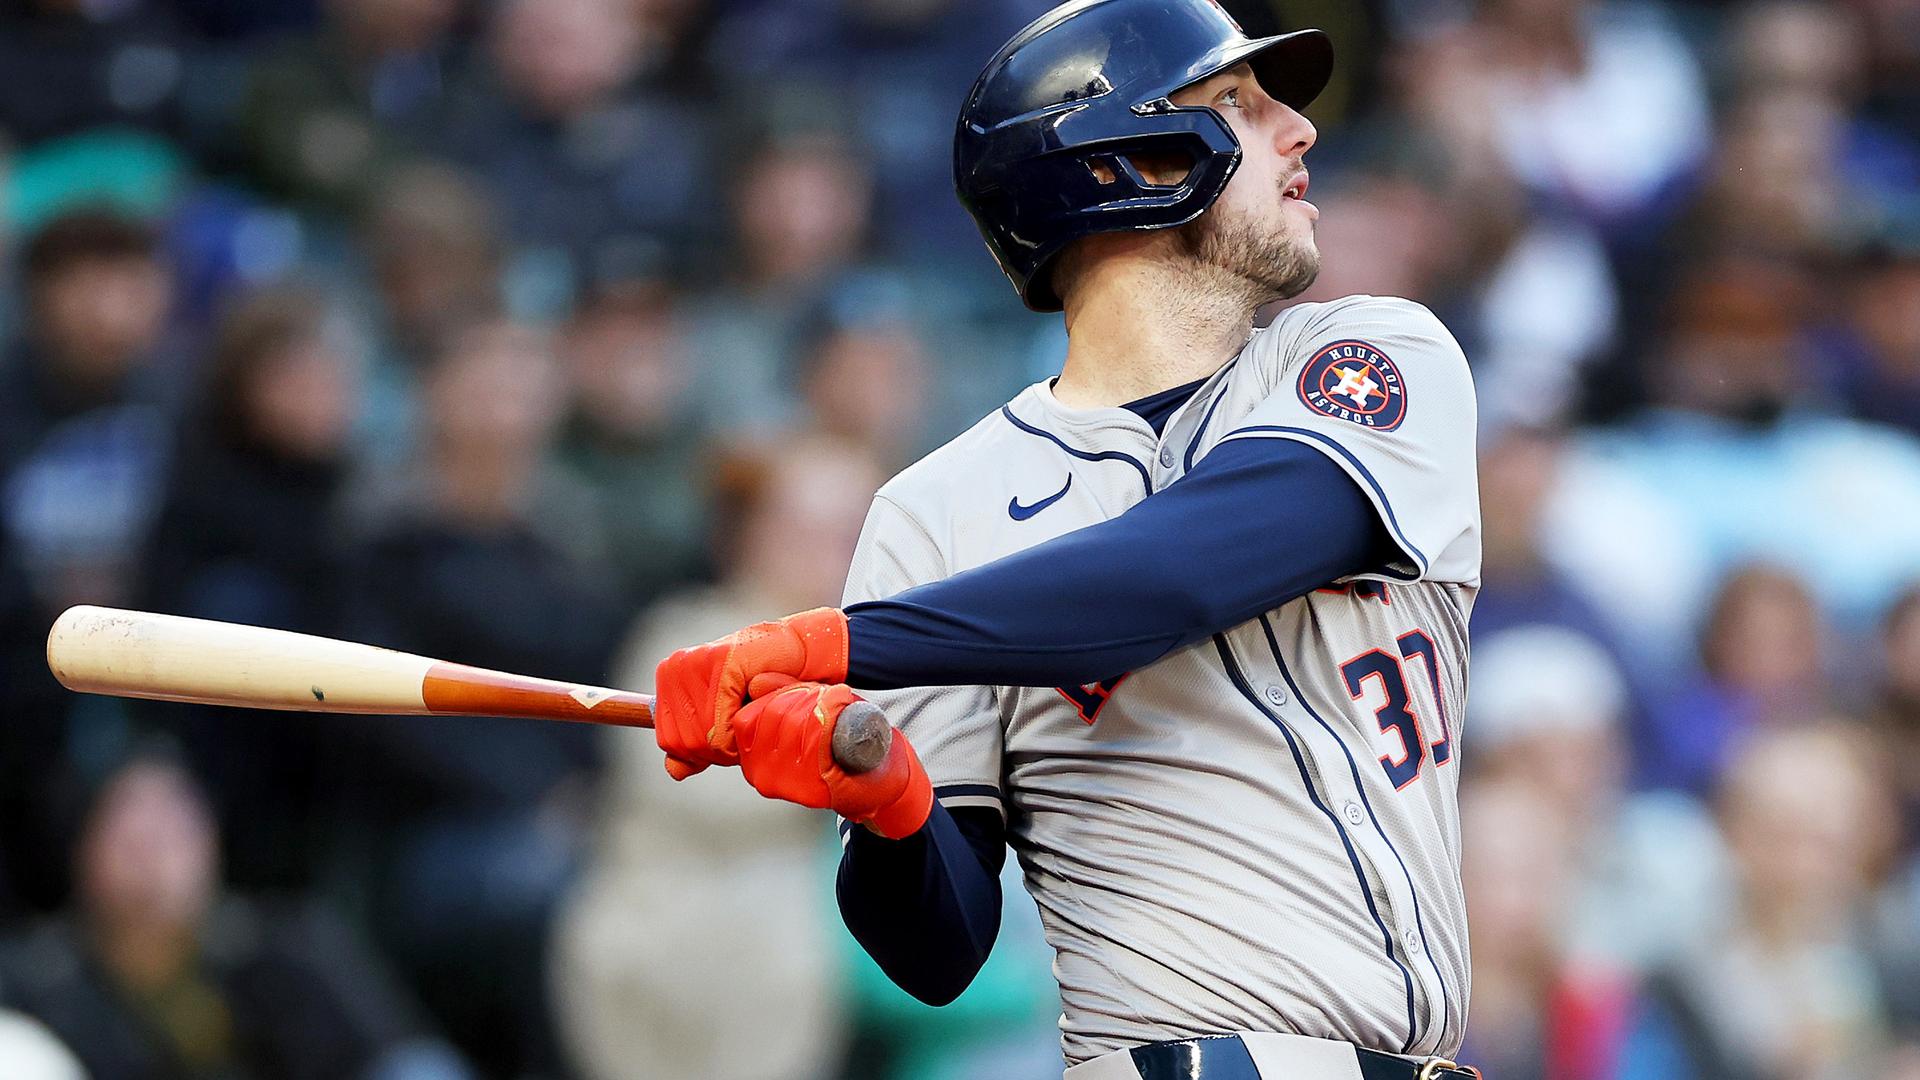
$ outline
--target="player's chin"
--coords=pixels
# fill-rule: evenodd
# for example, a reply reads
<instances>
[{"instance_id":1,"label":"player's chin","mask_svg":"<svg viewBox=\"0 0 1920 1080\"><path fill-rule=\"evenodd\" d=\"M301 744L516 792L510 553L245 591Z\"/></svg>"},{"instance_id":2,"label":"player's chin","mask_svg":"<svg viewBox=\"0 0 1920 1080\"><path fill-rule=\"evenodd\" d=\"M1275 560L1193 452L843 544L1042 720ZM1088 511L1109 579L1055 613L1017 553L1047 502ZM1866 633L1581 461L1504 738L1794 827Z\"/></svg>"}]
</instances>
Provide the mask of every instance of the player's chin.
<instances>
[{"instance_id":1,"label":"player's chin","mask_svg":"<svg viewBox=\"0 0 1920 1080\"><path fill-rule=\"evenodd\" d=\"M1303 236L1294 237L1274 251L1273 256L1266 260L1258 277L1276 299L1290 299L1307 290L1317 278L1321 267L1321 257L1311 233Z\"/></svg>"},{"instance_id":2,"label":"player's chin","mask_svg":"<svg viewBox=\"0 0 1920 1080\"><path fill-rule=\"evenodd\" d=\"M1305 292L1317 279L1320 269L1320 263L1317 252L1309 250L1306 258L1294 267L1284 278L1271 283L1277 299L1291 299Z\"/></svg>"},{"instance_id":3,"label":"player's chin","mask_svg":"<svg viewBox=\"0 0 1920 1080\"><path fill-rule=\"evenodd\" d=\"M1310 271L1303 275L1298 281L1297 286L1289 295L1289 299L1307 291L1316 282L1319 271L1319 265L1317 259Z\"/></svg>"}]
</instances>

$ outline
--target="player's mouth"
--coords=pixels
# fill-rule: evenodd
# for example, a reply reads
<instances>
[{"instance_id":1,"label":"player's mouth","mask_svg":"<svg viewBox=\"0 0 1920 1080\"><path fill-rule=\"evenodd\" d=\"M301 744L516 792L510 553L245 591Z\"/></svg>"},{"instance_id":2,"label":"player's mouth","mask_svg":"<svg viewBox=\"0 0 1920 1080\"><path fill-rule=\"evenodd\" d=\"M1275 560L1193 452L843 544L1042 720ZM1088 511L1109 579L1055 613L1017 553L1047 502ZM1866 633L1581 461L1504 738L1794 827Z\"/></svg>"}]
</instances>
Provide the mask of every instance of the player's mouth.
<instances>
[{"instance_id":1,"label":"player's mouth","mask_svg":"<svg viewBox=\"0 0 1920 1080\"><path fill-rule=\"evenodd\" d=\"M1310 211L1314 218L1318 218L1318 208L1304 198L1309 186L1310 180L1308 172L1303 169L1293 175L1284 186L1281 193L1283 200L1297 201Z\"/></svg>"}]
</instances>

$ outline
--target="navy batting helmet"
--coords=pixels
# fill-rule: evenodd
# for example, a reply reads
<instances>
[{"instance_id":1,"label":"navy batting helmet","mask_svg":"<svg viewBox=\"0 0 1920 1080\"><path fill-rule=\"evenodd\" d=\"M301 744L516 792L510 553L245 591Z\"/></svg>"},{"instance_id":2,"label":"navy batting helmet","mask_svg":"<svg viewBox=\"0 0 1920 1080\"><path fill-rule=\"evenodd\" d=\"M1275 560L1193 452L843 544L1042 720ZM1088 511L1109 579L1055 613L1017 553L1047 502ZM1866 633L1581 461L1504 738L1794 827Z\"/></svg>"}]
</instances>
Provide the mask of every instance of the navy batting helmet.
<instances>
[{"instance_id":1,"label":"navy batting helmet","mask_svg":"<svg viewBox=\"0 0 1920 1080\"><path fill-rule=\"evenodd\" d=\"M1071 241L1095 233L1169 228L1194 220L1217 199L1241 160L1240 144L1225 120L1210 108L1174 106L1169 99L1177 91L1246 61L1269 96L1299 110L1316 98L1330 77L1333 53L1327 37L1317 29L1252 40L1215 0L1071 0L1024 28L993 57L973 86L958 118L954 165L958 195L980 227L988 246L1030 309L1056 312L1063 306L1050 281L1054 260ZM1151 184L1128 159L1131 154L1185 156L1194 166L1178 184Z\"/></svg>"}]
</instances>

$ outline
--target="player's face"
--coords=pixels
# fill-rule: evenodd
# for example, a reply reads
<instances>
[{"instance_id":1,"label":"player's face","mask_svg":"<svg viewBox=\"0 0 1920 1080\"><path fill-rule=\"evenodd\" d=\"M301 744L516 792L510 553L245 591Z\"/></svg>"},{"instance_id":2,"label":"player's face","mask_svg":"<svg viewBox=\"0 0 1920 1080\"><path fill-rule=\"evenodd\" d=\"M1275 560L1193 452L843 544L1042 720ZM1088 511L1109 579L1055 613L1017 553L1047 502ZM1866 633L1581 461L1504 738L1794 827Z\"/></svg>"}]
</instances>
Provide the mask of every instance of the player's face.
<instances>
[{"instance_id":1,"label":"player's face","mask_svg":"<svg viewBox=\"0 0 1920 1080\"><path fill-rule=\"evenodd\" d=\"M1173 95L1175 104L1211 107L1229 124L1242 146L1242 162L1221 197L1207 213L1175 234L1185 254L1239 275L1270 299L1294 296L1306 289L1318 274L1319 256L1313 233L1319 210L1304 198L1308 179L1302 159L1317 137L1315 127L1297 111L1265 94L1249 66L1243 64Z\"/></svg>"}]
</instances>

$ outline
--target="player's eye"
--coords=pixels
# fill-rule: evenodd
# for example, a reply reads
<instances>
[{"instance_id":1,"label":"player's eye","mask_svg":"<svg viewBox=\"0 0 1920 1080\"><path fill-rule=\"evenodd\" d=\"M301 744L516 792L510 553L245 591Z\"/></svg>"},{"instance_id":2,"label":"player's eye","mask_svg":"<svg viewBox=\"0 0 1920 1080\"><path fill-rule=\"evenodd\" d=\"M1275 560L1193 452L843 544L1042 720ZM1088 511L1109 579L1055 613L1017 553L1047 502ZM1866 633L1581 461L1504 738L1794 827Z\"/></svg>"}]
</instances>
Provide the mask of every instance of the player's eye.
<instances>
[{"instance_id":1,"label":"player's eye","mask_svg":"<svg viewBox=\"0 0 1920 1080\"><path fill-rule=\"evenodd\" d=\"M1219 99L1220 103L1228 107L1237 109L1242 107L1239 97L1239 87L1231 87L1221 94Z\"/></svg>"}]
</instances>

